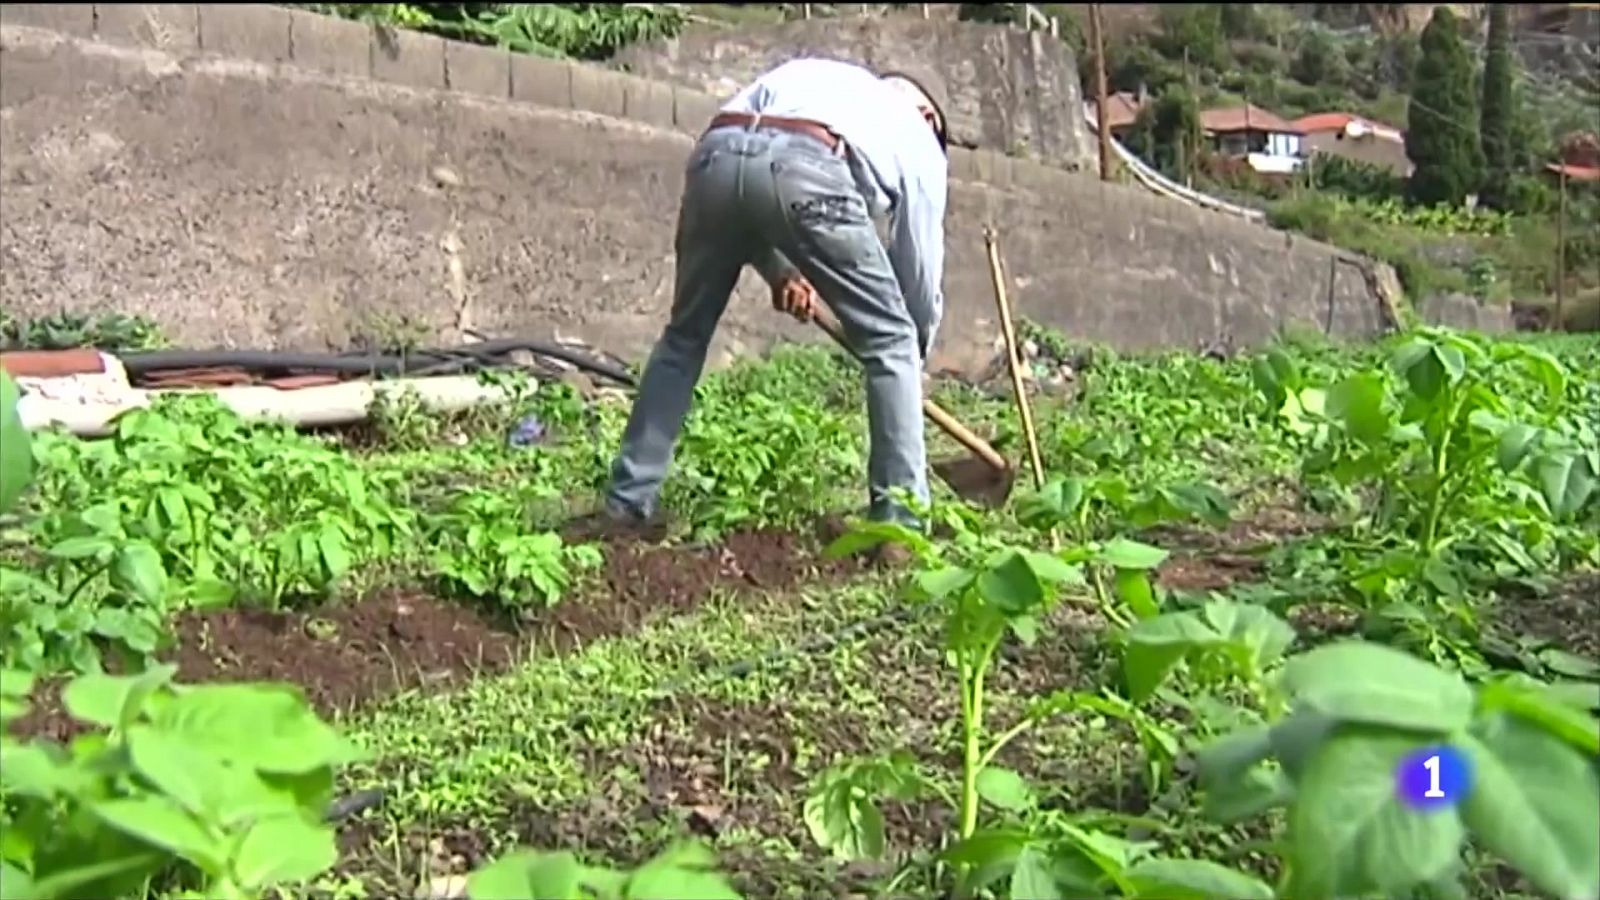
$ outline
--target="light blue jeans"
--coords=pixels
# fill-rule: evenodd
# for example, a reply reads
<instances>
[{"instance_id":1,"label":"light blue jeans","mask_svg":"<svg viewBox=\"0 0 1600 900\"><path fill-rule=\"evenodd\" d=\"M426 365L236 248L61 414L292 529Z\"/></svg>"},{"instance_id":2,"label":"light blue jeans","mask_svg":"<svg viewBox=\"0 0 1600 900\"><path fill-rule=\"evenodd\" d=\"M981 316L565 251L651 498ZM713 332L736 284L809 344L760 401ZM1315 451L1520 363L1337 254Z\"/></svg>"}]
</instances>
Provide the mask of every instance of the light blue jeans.
<instances>
[{"instance_id":1,"label":"light blue jeans","mask_svg":"<svg viewBox=\"0 0 1600 900\"><path fill-rule=\"evenodd\" d=\"M646 365L618 456L613 463L606 505L611 514L653 516L711 339L744 266L782 254L808 279L841 323L844 335L865 369L869 425L869 517L916 525L910 512L890 498L890 489L903 488L925 503L928 495L921 389L924 344L846 158L812 137L765 128L724 127L704 134L689 159L676 233L676 285L671 316Z\"/></svg>"}]
</instances>

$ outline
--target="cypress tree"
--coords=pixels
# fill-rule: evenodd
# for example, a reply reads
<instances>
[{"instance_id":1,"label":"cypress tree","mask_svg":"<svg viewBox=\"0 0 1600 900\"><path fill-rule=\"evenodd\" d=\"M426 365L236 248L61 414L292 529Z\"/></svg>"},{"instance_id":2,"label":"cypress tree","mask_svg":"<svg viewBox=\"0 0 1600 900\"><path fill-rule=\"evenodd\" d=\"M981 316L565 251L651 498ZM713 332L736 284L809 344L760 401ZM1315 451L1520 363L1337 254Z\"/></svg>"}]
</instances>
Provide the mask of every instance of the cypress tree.
<instances>
[{"instance_id":1,"label":"cypress tree","mask_svg":"<svg viewBox=\"0 0 1600 900\"><path fill-rule=\"evenodd\" d=\"M1484 165L1483 182L1480 192L1480 201L1491 208L1504 210L1509 200L1511 175L1515 164L1514 138L1516 115L1510 40L1509 6L1498 2L1490 6L1483 80L1480 136Z\"/></svg>"},{"instance_id":2,"label":"cypress tree","mask_svg":"<svg viewBox=\"0 0 1600 900\"><path fill-rule=\"evenodd\" d=\"M1482 154L1477 135L1479 120L1477 98L1474 91L1475 67L1462 38L1459 20L1447 6L1438 6L1420 37L1420 52L1413 78L1406 142L1407 155L1415 167L1408 184L1408 194L1412 202L1425 205L1462 205L1468 195L1475 191L1481 182Z\"/></svg>"}]
</instances>

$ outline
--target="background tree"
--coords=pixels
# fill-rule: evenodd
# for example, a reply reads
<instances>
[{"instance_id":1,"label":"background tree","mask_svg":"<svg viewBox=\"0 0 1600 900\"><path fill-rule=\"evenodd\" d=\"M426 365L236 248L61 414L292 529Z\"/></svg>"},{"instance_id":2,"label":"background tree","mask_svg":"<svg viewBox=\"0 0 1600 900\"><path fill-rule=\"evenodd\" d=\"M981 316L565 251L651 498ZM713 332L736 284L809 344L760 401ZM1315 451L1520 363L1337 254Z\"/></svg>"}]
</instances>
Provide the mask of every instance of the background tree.
<instances>
[{"instance_id":1,"label":"background tree","mask_svg":"<svg viewBox=\"0 0 1600 900\"><path fill-rule=\"evenodd\" d=\"M1482 169L1482 152L1477 135L1479 120L1478 101L1474 91L1475 67L1462 38L1460 22L1447 5L1436 8L1420 39L1420 50L1408 111L1406 153L1415 167L1408 184L1408 197L1417 204L1459 206L1479 187Z\"/></svg>"},{"instance_id":2,"label":"background tree","mask_svg":"<svg viewBox=\"0 0 1600 900\"><path fill-rule=\"evenodd\" d=\"M1194 96L1181 84L1175 83L1167 86L1157 97L1142 108L1128 135L1127 146L1137 155L1175 180L1182 181L1195 163L1200 131L1198 105Z\"/></svg>"},{"instance_id":3,"label":"background tree","mask_svg":"<svg viewBox=\"0 0 1600 900\"><path fill-rule=\"evenodd\" d=\"M1349 80L1349 67L1344 54L1327 33L1319 29L1308 29L1301 40L1298 50L1290 67L1290 76L1304 84L1316 87L1343 88Z\"/></svg>"},{"instance_id":4,"label":"background tree","mask_svg":"<svg viewBox=\"0 0 1600 900\"><path fill-rule=\"evenodd\" d=\"M1222 4L1160 4L1159 9L1159 32L1151 37L1155 47L1171 59L1182 59L1186 53L1192 64L1221 69L1228 64L1227 39L1224 31Z\"/></svg>"},{"instance_id":5,"label":"background tree","mask_svg":"<svg viewBox=\"0 0 1600 900\"><path fill-rule=\"evenodd\" d=\"M1480 135L1484 166L1484 175L1480 195L1481 202L1495 209L1506 210L1509 202L1512 176L1516 165L1517 110L1513 82L1513 65L1510 48L1509 5L1501 3L1490 5L1483 80Z\"/></svg>"}]
</instances>

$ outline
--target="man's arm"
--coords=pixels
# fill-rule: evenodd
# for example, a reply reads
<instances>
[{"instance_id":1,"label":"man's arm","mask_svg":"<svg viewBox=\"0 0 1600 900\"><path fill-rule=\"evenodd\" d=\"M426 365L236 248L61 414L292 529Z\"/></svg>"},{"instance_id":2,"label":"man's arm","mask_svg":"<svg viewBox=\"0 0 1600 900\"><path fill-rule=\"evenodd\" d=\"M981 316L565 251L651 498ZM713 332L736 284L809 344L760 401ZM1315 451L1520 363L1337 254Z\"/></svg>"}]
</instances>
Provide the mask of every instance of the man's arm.
<instances>
[{"instance_id":1,"label":"man's arm","mask_svg":"<svg viewBox=\"0 0 1600 900\"><path fill-rule=\"evenodd\" d=\"M783 253L775 248L769 247L765 251L758 253L752 261L753 266L770 287L777 288L788 279L801 277L801 273Z\"/></svg>"},{"instance_id":2,"label":"man's arm","mask_svg":"<svg viewBox=\"0 0 1600 900\"><path fill-rule=\"evenodd\" d=\"M810 322L816 313L819 299L812 285L781 251L770 247L756 254L751 263L769 285L774 309L792 316L802 323Z\"/></svg>"},{"instance_id":3,"label":"man's arm","mask_svg":"<svg viewBox=\"0 0 1600 900\"><path fill-rule=\"evenodd\" d=\"M942 279L944 266L944 218L948 186L942 172L936 179L906 175L888 252L909 312L916 324L922 356L925 361L932 348L943 313Z\"/></svg>"}]
</instances>

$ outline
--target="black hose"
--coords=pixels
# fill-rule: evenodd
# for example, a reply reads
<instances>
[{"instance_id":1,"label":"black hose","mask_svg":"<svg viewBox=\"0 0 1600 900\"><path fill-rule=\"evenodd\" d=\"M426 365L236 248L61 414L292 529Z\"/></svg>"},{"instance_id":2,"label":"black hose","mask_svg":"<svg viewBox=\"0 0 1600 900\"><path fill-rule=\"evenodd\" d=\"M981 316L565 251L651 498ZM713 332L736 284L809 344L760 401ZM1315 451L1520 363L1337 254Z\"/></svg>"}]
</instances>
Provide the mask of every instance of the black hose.
<instances>
[{"instance_id":1,"label":"black hose","mask_svg":"<svg viewBox=\"0 0 1600 900\"><path fill-rule=\"evenodd\" d=\"M385 792L381 789L366 789L335 799L324 813L324 822L335 823L382 804L385 798Z\"/></svg>"},{"instance_id":2,"label":"black hose","mask_svg":"<svg viewBox=\"0 0 1600 900\"><path fill-rule=\"evenodd\" d=\"M249 369L283 370L287 369L375 375L403 375L426 371L432 373L502 367L508 363L500 358L514 351L525 351L567 363L587 372L630 387L636 384L634 376L624 368L557 344L522 338L508 338L451 348L420 350L402 355L371 353L329 354L274 351L150 351L118 355L130 377L163 370L220 366L234 366Z\"/></svg>"}]
</instances>

